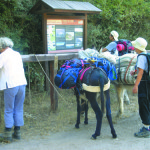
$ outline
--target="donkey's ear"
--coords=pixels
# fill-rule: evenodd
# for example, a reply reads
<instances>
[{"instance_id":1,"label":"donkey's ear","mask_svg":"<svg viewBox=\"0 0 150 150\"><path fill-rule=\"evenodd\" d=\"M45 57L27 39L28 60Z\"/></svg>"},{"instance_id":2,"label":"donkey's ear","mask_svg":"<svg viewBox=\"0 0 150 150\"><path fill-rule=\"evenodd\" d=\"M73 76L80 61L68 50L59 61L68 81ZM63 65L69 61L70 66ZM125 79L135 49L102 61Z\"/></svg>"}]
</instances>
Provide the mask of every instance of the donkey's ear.
<instances>
[{"instance_id":1,"label":"donkey's ear","mask_svg":"<svg viewBox=\"0 0 150 150\"><path fill-rule=\"evenodd\" d=\"M92 45L91 49L95 49L95 47L96 46Z\"/></svg>"},{"instance_id":2,"label":"donkey's ear","mask_svg":"<svg viewBox=\"0 0 150 150\"><path fill-rule=\"evenodd\" d=\"M102 47L98 50L99 53L103 53L102 52L103 47Z\"/></svg>"}]
</instances>

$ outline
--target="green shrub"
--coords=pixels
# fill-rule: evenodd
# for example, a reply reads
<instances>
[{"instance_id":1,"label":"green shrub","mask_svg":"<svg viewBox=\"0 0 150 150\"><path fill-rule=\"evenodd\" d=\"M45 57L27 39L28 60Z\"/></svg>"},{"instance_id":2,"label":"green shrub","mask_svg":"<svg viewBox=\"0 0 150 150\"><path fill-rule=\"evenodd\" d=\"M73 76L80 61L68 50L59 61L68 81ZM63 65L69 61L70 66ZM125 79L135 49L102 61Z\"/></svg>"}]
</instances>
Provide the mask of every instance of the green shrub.
<instances>
[{"instance_id":1,"label":"green shrub","mask_svg":"<svg viewBox=\"0 0 150 150\"><path fill-rule=\"evenodd\" d=\"M88 47L89 47L94 43L97 49L98 49L105 46L110 42L108 37L110 32L115 29L119 34L119 38L124 38L130 40L134 40L138 37L142 37L146 39L149 43L150 39L150 36L149 38L148 32L150 28L149 22L150 18L150 11L149 6L150 8L150 2L146 0L133 0L129 1L123 0L122 1L118 0L89 0L83 0L91 3L103 11L99 14L91 15L88 16ZM150 47L148 44L147 49L150 49Z\"/></svg>"}]
</instances>

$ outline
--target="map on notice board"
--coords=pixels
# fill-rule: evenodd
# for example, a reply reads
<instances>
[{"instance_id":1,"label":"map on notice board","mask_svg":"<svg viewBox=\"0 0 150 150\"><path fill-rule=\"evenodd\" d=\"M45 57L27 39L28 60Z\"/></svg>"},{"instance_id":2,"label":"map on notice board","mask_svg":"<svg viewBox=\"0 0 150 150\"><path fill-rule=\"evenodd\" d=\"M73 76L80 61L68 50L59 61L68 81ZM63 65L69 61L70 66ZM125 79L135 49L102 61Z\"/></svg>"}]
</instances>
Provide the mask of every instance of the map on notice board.
<instances>
[{"instance_id":1,"label":"map on notice board","mask_svg":"<svg viewBox=\"0 0 150 150\"><path fill-rule=\"evenodd\" d=\"M47 22L47 45L48 53L52 51L63 50L70 50L83 49L83 29L84 21L80 19L48 19Z\"/></svg>"}]
</instances>

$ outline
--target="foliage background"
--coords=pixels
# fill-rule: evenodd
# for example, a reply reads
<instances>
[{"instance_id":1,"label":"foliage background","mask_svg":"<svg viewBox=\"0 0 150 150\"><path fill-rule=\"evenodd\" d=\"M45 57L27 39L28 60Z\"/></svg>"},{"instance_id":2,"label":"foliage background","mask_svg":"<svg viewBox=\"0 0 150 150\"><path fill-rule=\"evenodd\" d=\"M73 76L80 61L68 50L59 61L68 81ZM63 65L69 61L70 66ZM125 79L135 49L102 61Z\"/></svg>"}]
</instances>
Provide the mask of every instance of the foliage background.
<instances>
[{"instance_id":1,"label":"foliage background","mask_svg":"<svg viewBox=\"0 0 150 150\"><path fill-rule=\"evenodd\" d=\"M149 35L150 27L149 23L150 17L150 0L132 0L128 1L124 0L77 0L80 1L84 1L89 2L97 7L103 11L100 14L88 15L88 47L95 45L97 50L105 46L110 42L108 37L110 32L114 30L118 31L120 39L125 38L123 39L134 40L138 37L142 37L146 39L149 43L150 39ZM0 16L1 14L0 21L0 36L6 36L10 38L14 41L14 49L18 51L22 54L39 54L43 53L42 48L42 18L40 15L30 14L29 11L35 4L39 0L0 0ZM29 69L25 63L25 69L27 78L29 83L29 76L28 72L30 72L30 81L32 85L40 86L35 89L44 90L44 76L39 68L38 64L33 64L31 63ZM148 45L146 49L150 49L150 45Z\"/></svg>"},{"instance_id":2,"label":"foliage background","mask_svg":"<svg viewBox=\"0 0 150 150\"><path fill-rule=\"evenodd\" d=\"M94 43L97 49L105 46L110 42L108 38L109 34L112 30L116 30L119 34L119 38L122 39L134 40L139 37L145 38L149 43L150 39L149 35L150 27L149 23L150 15L150 8L149 10L150 5L150 1L146 0L132 0L128 1L124 0L87 0L91 3L102 10L102 12L98 15L89 16L88 19L88 30L92 31L88 33L88 42L89 46ZM147 49L150 49L150 47L148 44Z\"/></svg>"}]
</instances>

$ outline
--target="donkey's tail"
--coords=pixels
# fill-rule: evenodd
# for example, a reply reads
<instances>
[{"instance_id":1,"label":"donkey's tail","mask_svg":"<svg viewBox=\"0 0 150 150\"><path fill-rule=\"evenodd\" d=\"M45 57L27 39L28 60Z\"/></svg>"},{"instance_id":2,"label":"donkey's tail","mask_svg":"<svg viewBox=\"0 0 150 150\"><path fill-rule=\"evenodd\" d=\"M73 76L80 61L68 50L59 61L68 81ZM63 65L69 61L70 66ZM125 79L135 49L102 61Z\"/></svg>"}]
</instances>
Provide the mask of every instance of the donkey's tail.
<instances>
[{"instance_id":1,"label":"donkey's tail","mask_svg":"<svg viewBox=\"0 0 150 150\"><path fill-rule=\"evenodd\" d=\"M100 75L99 82L100 88L100 92L101 104L101 108L103 114L104 112L104 81L102 77Z\"/></svg>"},{"instance_id":2,"label":"donkey's tail","mask_svg":"<svg viewBox=\"0 0 150 150\"><path fill-rule=\"evenodd\" d=\"M110 87L110 80L109 80L107 75L105 71L104 70L100 68L100 71L103 71L101 72L100 73L99 80L100 91L101 105L101 109L104 114L104 91L108 90ZM106 82L107 79L107 84Z\"/></svg>"}]
</instances>

